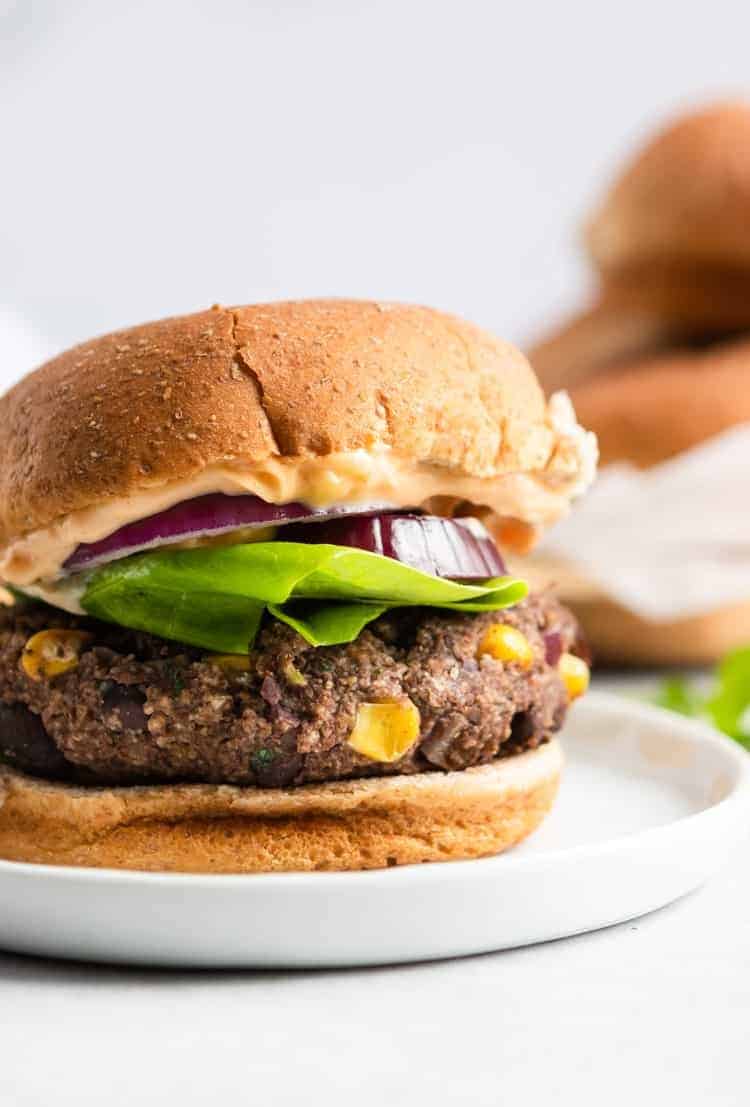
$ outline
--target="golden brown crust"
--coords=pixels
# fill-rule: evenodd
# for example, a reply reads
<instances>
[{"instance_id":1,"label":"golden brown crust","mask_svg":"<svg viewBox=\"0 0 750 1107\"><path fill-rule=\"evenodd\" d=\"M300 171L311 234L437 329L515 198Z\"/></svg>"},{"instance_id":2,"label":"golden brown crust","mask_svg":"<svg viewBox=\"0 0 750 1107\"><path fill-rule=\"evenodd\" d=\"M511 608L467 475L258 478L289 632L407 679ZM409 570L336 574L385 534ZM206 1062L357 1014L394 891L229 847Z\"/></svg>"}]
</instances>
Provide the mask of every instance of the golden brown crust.
<instances>
[{"instance_id":1,"label":"golden brown crust","mask_svg":"<svg viewBox=\"0 0 750 1107\"><path fill-rule=\"evenodd\" d=\"M496 854L512 846L534 831L552 806L558 786L563 753L555 740L539 749L461 772L424 774L304 786L294 790L264 790L226 786L194 785L107 789L81 789L35 780L7 769L0 773L0 858L48 864L181 872L227 873L360 870L427 861L466 859Z\"/></svg>"},{"instance_id":2,"label":"golden brown crust","mask_svg":"<svg viewBox=\"0 0 750 1107\"><path fill-rule=\"evenodd\" d=\"M159 484L186 479L212 465L254 463L275 454L293 457L395 445L401 456L481 477L540 465L540 433L546 414L544 396L529 365L517 350L455 317L420 307L347 301L309 301L208 311L140 326L93 340L63 354L31 374L0 399L0 543L46 525L75 510ZM555 447L545 427L547 457Z\"/></svg>"},{"instance_id":3,"label":"golden brown crust","mask_svg":"<svg viewBox=\"0 0 750 1107\"><path fill-rule=\"evenodd\" d=\"M654 137L620 175L587 228L587 242L592 256L603 273L609 274L634 265L669 262L725 267L747 266L750 261L750 105L742 102L720 103L679 118Z\"/></svg>"},{"instance_id":4,"label":"golden brown crust","mask_svg":"<svg viewBox=\"0 0 750 1107\"><path fill-rule=\"evenodd\" d=\"M739 423L750 420L750 390L746 387L750 368L750 338L743 338L698 351L682 350L623 366L586 383L572 393L578 416L598 437L602 466L617 461L628 461L645 468L670 458Z\"/></svg>"}]
</instances>

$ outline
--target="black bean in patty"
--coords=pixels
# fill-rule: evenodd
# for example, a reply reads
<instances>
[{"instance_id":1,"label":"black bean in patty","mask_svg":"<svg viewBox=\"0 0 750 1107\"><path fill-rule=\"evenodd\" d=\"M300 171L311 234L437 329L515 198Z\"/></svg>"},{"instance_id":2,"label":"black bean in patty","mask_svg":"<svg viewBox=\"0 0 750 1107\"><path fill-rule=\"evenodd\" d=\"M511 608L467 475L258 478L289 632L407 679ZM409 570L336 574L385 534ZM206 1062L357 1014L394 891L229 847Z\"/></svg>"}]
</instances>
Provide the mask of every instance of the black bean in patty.
<instances>
[{"instance_id":1,"label":"black bean in patty","mask_svg":"<svg viewBox=\"0 0 750 1107\"><path fill-rule=\"evenodd\" d=\"M73 774L73 766L67 761L46 731L40 716L22 702L0 703L0 761L24 772L37 773L49 779L69 779Z\"/></svg>"}]
</instances>

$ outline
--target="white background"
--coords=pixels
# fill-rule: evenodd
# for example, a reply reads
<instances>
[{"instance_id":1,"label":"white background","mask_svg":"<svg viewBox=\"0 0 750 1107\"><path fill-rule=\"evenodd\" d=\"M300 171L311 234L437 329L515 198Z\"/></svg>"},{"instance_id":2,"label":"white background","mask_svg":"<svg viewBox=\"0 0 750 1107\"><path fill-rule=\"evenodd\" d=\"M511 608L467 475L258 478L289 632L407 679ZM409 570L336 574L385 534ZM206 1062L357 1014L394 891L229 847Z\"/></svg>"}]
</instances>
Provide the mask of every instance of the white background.
<instances>
[{"instance_id":1,"label":"white background","mask_svg":"<svg viewBox=\"0 0 750 1107\"><path fill-rule=\"evenodd\" d=\"M0 340L0 382L11 380L37 357L111 328L220 302L331 294L410 300L454 310L518 342L580 299L587 277L575 243L578 225L619 161L654 123L681 106L749 90L750 7L742 0L713 0L710 5L673 0L576 2L476 0L300 0L108 3L65 0L0 0L0 334L4 308L13 310L15 339ZM18 327L26 327L37 342L27 346Z\"/></svg>"},{"instance_id":2,"label":"white background","mask_svg":"<svg viewBox=\"0 0 750 1107\"><path fill-rule=\"evenodd\" d=\"M578 224L620 160L665 113L716 96L750 91L750 8L743 2L525 3L349 0L115 4L0 0L0 382L7 383L48 353L103 330L213 303L330 294L412 300L455 310L519 342L581 299L589 279L575 244ZM226 1103L431 1104L453 1103L734 1105L746 1102L750 940L746 845L708 889L648 919L594 935L512 953L413 968L301 975L129 973L0 957L0 1101L10 1106Z\"/></svg>"}]
</instances>

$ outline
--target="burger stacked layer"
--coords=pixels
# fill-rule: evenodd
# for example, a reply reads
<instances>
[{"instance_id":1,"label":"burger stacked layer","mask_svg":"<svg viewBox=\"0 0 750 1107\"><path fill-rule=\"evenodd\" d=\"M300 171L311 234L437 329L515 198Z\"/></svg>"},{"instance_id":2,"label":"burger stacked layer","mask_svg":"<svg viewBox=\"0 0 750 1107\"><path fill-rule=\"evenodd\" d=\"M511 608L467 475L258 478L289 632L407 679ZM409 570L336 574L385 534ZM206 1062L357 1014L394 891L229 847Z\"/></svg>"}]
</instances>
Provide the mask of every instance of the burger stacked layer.
<instances>
[{"instance_id":1,"label":"burger stacked layer","mask_svg":"<svg viewBox=\"0 0 750 1107\"><path fill-rule=\"evenodd\" d=\"M34 860L211 871L305 868L353 868L487 853L507 847L535 826L552 800L558 763L529 761L553 736L589 680L586 651L574 618L548 594L529 595L525 582L507 574L494 536L522 546L590 482L596 449L561 396L547 406L530 369L516 352L468 325L423 309L331 301L207 312L109 336L46 365L4 397L1 574L16 600L0 613L0 855ZM513 760L524 770L510 782L499 770Z\"/></svg>"}]
</instances>

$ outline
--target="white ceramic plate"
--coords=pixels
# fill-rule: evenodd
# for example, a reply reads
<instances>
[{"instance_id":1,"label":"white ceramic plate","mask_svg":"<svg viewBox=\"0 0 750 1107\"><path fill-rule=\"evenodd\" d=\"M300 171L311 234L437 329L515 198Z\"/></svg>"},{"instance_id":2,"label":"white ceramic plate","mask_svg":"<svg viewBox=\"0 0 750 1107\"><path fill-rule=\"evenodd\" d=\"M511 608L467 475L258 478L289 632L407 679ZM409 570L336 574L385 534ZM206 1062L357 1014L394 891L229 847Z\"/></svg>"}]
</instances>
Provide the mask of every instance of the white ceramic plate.
<instances>
[{"instance_id":1,"label":"white ceramic plate","mask_svg":"<svg viewBox=\"0 0 750 1107\"><path fill-rule=\"evenodd\" d=\"M486 860L423 865L363 873L236 876L187 876L60 868L0 862L0 946L6 950L99 961L178 966L345 966L431 959L503 949L599 928L651 911L696 888L719 867L731 842L750 827L750 755L701 724L614 696L592 693L572 711L563 739L568 757L560 799L550 818L530 840L508 854Z\"/></svg>"}]
</instances>

